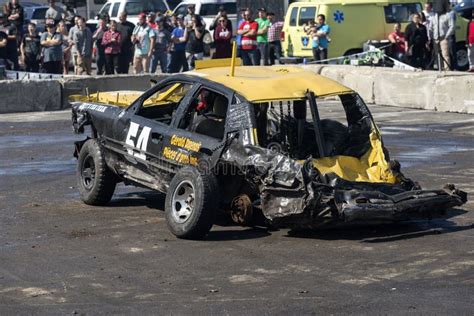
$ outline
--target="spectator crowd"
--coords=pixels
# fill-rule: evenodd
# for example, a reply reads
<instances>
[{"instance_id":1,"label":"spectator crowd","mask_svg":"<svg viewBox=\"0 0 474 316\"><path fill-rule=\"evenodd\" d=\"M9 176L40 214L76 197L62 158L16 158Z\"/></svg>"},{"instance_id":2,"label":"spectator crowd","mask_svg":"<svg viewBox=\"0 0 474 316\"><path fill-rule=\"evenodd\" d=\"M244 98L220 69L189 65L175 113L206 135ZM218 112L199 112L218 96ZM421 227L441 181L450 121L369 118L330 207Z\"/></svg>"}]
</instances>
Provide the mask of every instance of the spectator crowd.
<instances>
[{"instance_id":1,"label":"spectator crowd","mask_svg":"<svg viewBox=\"0 0 474 316\"><path fill-rule=\"evenodd\" d=\"M238 30L234 30L224 7L220 7L218 13L207 29L203 18L195 13L194 5L188 5L186 15L169 15L165 12L148 12L139 14L137 26L127 20L127 12L119 13L119 21L110 20L107 14L100 16L94 32L87 26L84 17L78 16L71 17L69 12L56 5L55 1L51 0L45 16L46 23L44 33L38 34L35 24L29 23L23 33L25 17L23 8L18 0L13 0L4 5L0 18L0 61L7 69L56 74L69 74L72 65L76 75L92 75L92 61L96 61L95 74L128 74L131 66L134 74L157 72L158 66L162 73L173 73L194 69L196 59L200 60L210 53L208 43L213 40L215 45L211 58L230 58L232 54L232 42L237 34L238 54L243 60L244 65L273 65L281 56L280 34L284 23L276 21L274 13L269 13L263 8L258 11L258 18L254 20L250 10L241 10L242 19L238 24Z\"/></svg>"},{"instance_id":2,"label":"spectator crowd","mask_svg":"<svg viewBox=\"0 0 474 316\"><path fill-rule=\"evenodd\" d=\"M435 14L433 10L433 3L427 2L424 6L424 11L413 14L411 23L407 25L406 29L403 33L400 23L396 23L392 33L388 36L388 40L392 43L391 52L393 57L416 68L431 69L436 64L438 69L447 70L458 70L456 39L455 33L456 25L456 14L451 7L445 14ZM474 25L472 17L467 27L466 44L468 49L469 71L474 73Z\"/></svg>"},{"instance_id":3,"label":"spectator crowd","mask_svg":"<svg viewBox=\"0 0 474 316\"><path fill-rule=\"evenodd\" d=\"M7 69L49 73L56 74L68 74L72 65L76 75L92 75L92 62L96 63L95 74L128 74L131 66L134 73L155 73L159 66L162 73L175 73L189 70L194 68L196 60L200 60L210 53L208 43L213 40L215 48L210 58L229 58L232 54L232 43L235 39L237 46L237 53L244 65L274 65L282 55L280 36L284 22L275 20L275 14L260 8L256 19L250 9L241 10L235 31L224 8L220 7L217 15L207 28L202 17L195 13L195 8L193 4L188 5L186 15L170 15L166 12L151 12L139 14L137 26L128 21L126 12L120 12L118 21L111 20L107 14L100 16L94 31L87 27L84 17L71 15L71 11L62 9L51 0L45 15L46 24L45 31L39 35L35 24L31 23L23 30L25 17L23 8L18 0L13 0L4 5L0 18L0 62L6 65ZM441 16L433 14L431 3L427 3L423 12L413 14L412 21L402 33L401 24L395 24L394 29L388 38L392 45L392 56L417 68L429 68L433 66L434 56L442 56L442 69L456 69L456 61L454 29L456 15L452 12ZM310 39L314 60L322 62L327 61L331 27L327 25L325 15L319 14L315 21L309 21L304 30ZM474 71L474 24L471 20L467 33L471 71Z\"/></svg>"}]
</instances>

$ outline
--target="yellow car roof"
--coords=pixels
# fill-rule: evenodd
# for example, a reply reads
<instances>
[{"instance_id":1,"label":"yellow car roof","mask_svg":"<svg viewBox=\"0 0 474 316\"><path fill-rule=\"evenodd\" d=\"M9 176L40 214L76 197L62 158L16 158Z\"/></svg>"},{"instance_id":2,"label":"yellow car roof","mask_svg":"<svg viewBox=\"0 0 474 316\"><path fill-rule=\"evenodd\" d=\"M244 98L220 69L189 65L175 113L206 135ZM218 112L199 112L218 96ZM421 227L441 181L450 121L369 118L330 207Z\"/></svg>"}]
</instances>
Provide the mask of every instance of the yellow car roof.
<instances>
[{"instance_id":1,"label":"yellow car roof","mask_svg":"<svg viewBox=\"0 0 474 316\"><path fill-rule=\"evenodd\" d=\"M242 66L235 68L235 76L230 77L230 67L221 67L200 69L195 71L187 72L188 75L198 76L223 85L234 90L251 102L261 102L277 100L292 100L305 98L307 90L314 92L317 97L322 97L350 93L354 91L328 78L318 75L311 71L302 68L291 66Z\"/></svg>"}]
</instances>

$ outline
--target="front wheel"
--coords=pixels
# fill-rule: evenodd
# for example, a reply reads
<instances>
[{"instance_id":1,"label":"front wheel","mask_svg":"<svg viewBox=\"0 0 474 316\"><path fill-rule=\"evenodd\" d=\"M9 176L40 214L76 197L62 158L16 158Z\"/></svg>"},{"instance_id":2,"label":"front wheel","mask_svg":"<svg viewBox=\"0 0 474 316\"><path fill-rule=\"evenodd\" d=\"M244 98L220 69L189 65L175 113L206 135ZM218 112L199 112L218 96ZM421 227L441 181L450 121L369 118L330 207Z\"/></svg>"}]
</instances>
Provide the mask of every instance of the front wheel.
<instances>
[{"instance_id":1,"label":"front wheel","mask_svg":"<svg viewBox=\"0 0 474 316\"><path fill-rule=\"evenodd\" d=\"M465 42L458 42L456 45L457 68L457 69L461 71L467 71L469 67L469 63L468 50L466 46Z\"/></svg>"},{"instance_id":2,"label":"front wheel","mask_svg":"<svg viewBox=\"0 0 474 316\"><path fill-rule=\"evenodd\" d=\"M95 139L90 139L84 143L80 151L78 158L77 176L78 180L78 186L81 197L84 203L91 205L105 205L111 200L116 186L116 179L113 173L109 169L106 164L103 152L99 145Z\"/></svg>"},{"instance_id":3,"label":"front wheel","mask_svg":"<svg viewBox=\"0 0 474 316\"><path fill-rule=\"evenodd\" d=\"M167 223L170 230L173 234L179 238L188 239L202 239L210 230L214 222L215 214L219 204L219 191L216 178L213 174L204 173L193 167L184 167L175 175L171 182L166 196L165 205L165 211Z\"/></svg>"}]
</instances>

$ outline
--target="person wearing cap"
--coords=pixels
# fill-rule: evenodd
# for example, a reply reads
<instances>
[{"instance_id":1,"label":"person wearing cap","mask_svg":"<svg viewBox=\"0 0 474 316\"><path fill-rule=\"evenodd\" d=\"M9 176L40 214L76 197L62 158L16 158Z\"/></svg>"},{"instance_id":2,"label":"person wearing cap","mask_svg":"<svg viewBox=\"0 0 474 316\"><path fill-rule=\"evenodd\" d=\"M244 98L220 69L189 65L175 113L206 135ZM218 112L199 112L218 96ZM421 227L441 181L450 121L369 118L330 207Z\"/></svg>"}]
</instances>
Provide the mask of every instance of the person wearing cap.
<instances>
[{"instance_id":1,"label":"person wearing cap","mask_svg":"<svg viewBox=\"0 0 474 316\"><path fill-rule=\"evenodd\" d=\"M86 27L85 19L82 16L78 21L78 30L74 34L72 40L77 50L78 75L82 75L84 74L91 75L91 69L93 48L93 44L92 33L89 28Z\"/></svg>"},{"instance_id":2,"label":"person wearing cap","mask_svg":"<svg viewBox=\"0 0 474 316\"><path fill-rule=\"evenodd\" d=\"M61 74L63 70L62 63L63 55L62 46L63 42L63 38L60 33L56 32L56 26L52 23L48 23L46 26L46 32L42 33L41 38L41 44L43 47L43 66L46 73L55 74Z\"/></svg>"},{"instance_id":3,"label":"person wearing cap","mask_svg":"<svg viewBox=\"0 0 474 316\"><path fill-rule=\"evenodd\" d=\"M131 40L133 32L135 25L127 20L127 13L123 11L119 13L119 22L117 26L118 31L121 33L120 52L118 63L118 73L123 74L128 74L130 65L133 60L134 50L134 46Z\"/></svg>"},{"instance_id":4,"label":"person wearing cap","mask_svg":"<svg viewBox=\"0 0 474 316\"><path fill-rule=\"evenodd\" d=\"M160 16L156 21L157 26L156 35L156 39L150 69L150 73L155 73L159 62L161 71L161 72L166 74L168 63L168 52L171 42L171 34L164 26L164 19Z\"/></svg>"},{"instance_id":5,"label":"person wearing cap","mask_svg":"<svg viewBox=\"0 0 474 316\"><path fill-rule=\"evenodd\" d=\"M153 53L153 48L155 43L156 35L154 31L149 26L146 21L146 13L140 13L138 23L134 29L132 35L132 42L135 46L134 57L134 61L133 65L135 74L139 74L144 72L148 74L150 67L150 60Z\"/></svg>"},{"instance_id":6,"label":"person wearing cap","mask_svg":"<svg viewBox=\"0 0 474 316\"><path fill-rule=\"evenodd\" d=\"M183 15L179 15L175 18L178 25L174 29L171 35L171 39L172 43L170 50L170 58L168 66L168 73L176 73L181 71L181 69L184 71L188 71L189 69L188 63L186 57L186 51L187 31L186 27L184 23L184 19Z\"/></svg>"},{"instance_id":7,"label":"person wearing cap","mask_svg":"<svg viewBox=\"0 0 474 316\"><path fill-rule=\"evenodd\" d=\"M245 20L240 26L236 34L242 35L241 42L241 56L243 65L251 65L255 66L259 64L257 56L257 41L258 23L253 20L252 16L252 12L249 8L245 10L244 15Z\"/></svg>"},{"instance_id":8,"label":"person wearing cap","mask_svg":"<svg viewBox=\"0 0 474 316\"><path fill-rule=\"evenodd\" d=\"M259 57L257 59L261 64L265 65L269 65L269 57L268 34L268 30L270 26L270 22L267 18L267 13L265 8L260 8L258 11L259 18L254 21L258 23L257 40L257 45L258 49L257 52Z\"/></svg>"}]
</instances>

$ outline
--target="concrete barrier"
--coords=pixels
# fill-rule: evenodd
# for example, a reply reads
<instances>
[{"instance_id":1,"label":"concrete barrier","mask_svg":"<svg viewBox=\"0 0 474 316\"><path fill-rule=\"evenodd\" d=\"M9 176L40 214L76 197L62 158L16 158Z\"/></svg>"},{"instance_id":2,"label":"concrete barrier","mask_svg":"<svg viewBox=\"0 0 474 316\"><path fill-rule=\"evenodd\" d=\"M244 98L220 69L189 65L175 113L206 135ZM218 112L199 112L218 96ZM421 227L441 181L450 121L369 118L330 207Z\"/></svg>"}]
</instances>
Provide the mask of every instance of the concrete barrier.
<instances>
[{"instance_id":1,"label":"concrete barrier","mask_svg":"<svg viewBox=\"0 0 474 316\"><path fill-rule=\"evenodd\" d=\"M406 71L389 68L382 68L342 65L306 65L302 67L337 81L359 92L366 102L382 105L421 109L474 114L474 75L468 73L452 72L422 71L418 72Z\"/></svg>"},{"instance_id":2,"label":"concrete barrier","mask_svg":"<svg viewBox=\"0 0 474 316\"><path fill-rule=\"evenodd\" d=\"M405 71L388 68L379 68L358 66L328 65L301 65L301 67L335 80L359 92L366 102L382 105L474 114L474 75L468 73L425 71L419 72ZM167 75L117 75L98 77L71 77L57 81L52 80L38 81L0 81L0 113L58 110L69 107L68 97L73 94L94 93L98 91L133 90L144 91L150 87L150 79L159 80Z\"/></svg>"},{"instance_id":3,"label":"concrete barrier","mask_svg":"<svg viewBox=\"0 0 474 316\"><path fill-rule=\"evenodd\" d=\"M29 81L18 81L8 80L6 81L0 81L0 113L30 112L33 111L46 111L59 110L63 108L62 99L62 88L61 83L56 80L43 80L37 81L33 80Z\"/></svg>"},{"instance_id":4,"label":"concrete barrier","mask_svg":"<svg viewBox=\"0 0 474 316\"><path fill-rule=\"evenodd\" d=\"M63 107L68 107L68 98L70 95L92 93L104 91L133 90L144 91L151 87L150 79L159 80L165 76L161 75L116 75L114 76L88 77L71 77L61 80L61 82L63 89L63 97L62 101Z\"/></svg>"}]
</instances>

